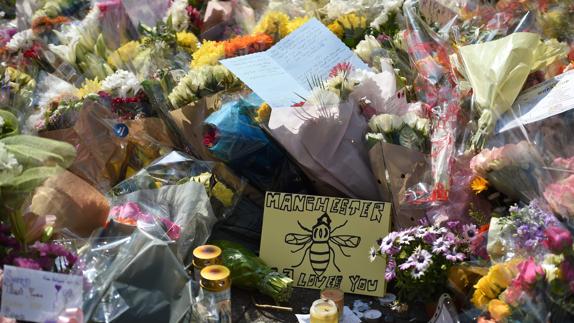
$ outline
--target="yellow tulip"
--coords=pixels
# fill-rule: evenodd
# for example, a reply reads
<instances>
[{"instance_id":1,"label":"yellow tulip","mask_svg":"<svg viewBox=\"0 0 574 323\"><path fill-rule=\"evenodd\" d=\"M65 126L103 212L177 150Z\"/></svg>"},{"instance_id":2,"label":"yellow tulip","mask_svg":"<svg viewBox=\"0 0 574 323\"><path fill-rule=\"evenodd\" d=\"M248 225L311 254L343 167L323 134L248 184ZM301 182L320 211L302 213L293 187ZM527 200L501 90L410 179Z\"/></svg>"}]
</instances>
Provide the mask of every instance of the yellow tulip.
<instances>
[{"instance_id":1,"label":"yellow tulip","mask_svg":"<svg viewBox=\"0 0 574 323\"><path fill-rule=\"evenodd\" d=\"M509 305L502 301L498 299L494 299L489 302L488 307L488 311L490 314L492 318L493 318L498 322L500 322L504 320L511 315L511 310Z\"/></svg>"}]
</instances>

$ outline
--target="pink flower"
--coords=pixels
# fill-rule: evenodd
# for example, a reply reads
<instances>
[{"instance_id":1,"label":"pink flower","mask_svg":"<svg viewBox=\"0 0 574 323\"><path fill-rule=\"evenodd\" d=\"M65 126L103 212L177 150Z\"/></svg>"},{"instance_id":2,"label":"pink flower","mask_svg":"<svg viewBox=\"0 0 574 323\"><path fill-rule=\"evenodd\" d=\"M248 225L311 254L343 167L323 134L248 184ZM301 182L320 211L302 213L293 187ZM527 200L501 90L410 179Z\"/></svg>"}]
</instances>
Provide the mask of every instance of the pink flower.
<instances>
[{"instance_id":1,"label":"pink flower","mask_svg":"<svg viewBox=\"0 0 574 323\"><path fill-rule=\"evenodd\" d=\"M40 239L44 233L45 228L55 225L56 219L56 215L50 215L40 216L31 212L29 212L23 215L26 229L25 240L29 243Z\"/></svg>"},{"instance_id":2,"label":"pink flower","mask_svg":"<svg viewBox=\"0 0 574 323\"><path fill-rule=\"evenodd\" d=\"M573 243L573 239L571 233L566 229L562 227L558 226L551 226L545 230L546 239L544 241L544 245L551 251L557 253L561 253L566 248L571 247Z\"/></svg>"},{"instance_id":3,"label":"pink flower","mask_svg":"<svg viewBox=\"0 0 574 323\"><path fill-rule=\"evenodd\" d=\"M43 269L41 267L35 260L28 258L16 257L13 262L15 266L30 269L39 270Z\"/></svg>"},{"instance_id":4,"label":"pink flower","mask_svg":"<svg viewBox=\"0 0 574 323\"><path fill-rule=\"evenodd\" d=\"M161 221L165 227L166 228L166 232L169 238L173 240L177 240L179 239L181 230L179 226L173 222L166 218L162 218Z\"/></svg>"},{"instance_id":5,"label":"pink flower","mask_svg":"<svg viewBox=\"0 0 574 323\"><path fill-rule=\"evenodd\" d=\"M524 261L518 265L519 274L514 281L524 289L527 290L531 288L539 279L544 277L545 273L542 267L537 264L531 256L528 260Z\"/></svg>"},{"instance_id":6,"label":"pink flower","mask_svg":"<svg viewBox=\"0 0 574 323\"><path fill-rule=\"evenodd\" d=\"M564 280L569 283L570 290L574 293L574 259L570 258L568 258L560 264L560 271Z\"/></svg>"},{"instance_id":7,"label":"pink flower","mask_svg":"<svg viewBox=\"0 0 574 323\"><path fill-rule=\"evenodd\" d=\"M138 203L133 202L128 202L122 205L114 206L110 211L110 216L113 218L119 218L137 220L142 213Z\"/></svg>"},{"instance_id":8,"label":"pink flower","mask_svg":"<svg viewBox=\"0 0 574 323\"><path fill-rule=\"evenodd\" d=\"M544 196L548 203L555 212L565 217L574 216L574 174L565 179L556 183L551 184L547 186L544 192Z\"/></svg>"}]
</instances>

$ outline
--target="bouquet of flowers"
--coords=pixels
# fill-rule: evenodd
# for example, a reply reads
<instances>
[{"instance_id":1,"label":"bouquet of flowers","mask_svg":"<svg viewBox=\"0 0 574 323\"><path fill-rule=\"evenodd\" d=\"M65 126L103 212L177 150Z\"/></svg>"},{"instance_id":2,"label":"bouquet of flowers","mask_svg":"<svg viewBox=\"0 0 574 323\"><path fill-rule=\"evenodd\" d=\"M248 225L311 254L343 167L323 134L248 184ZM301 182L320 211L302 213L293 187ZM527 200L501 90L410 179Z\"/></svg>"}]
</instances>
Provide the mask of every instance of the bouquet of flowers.
<instances>
[{"instance_id":1,"label":"bouquet of flowers","mask_svg":"<svg viewBox=\"0 0 574 323\"><path fill-rule=\"evenodd\" d=\"M476 225L462 225L457 222L452 222L448 227L430 226L416 226L405 230L392 232L380 240L378 248L371 248L371 260L378 255L385 257L387 262L385 276L386 281L396 281L396 287L398 291L398 300L405 302L421 301L425 302L434 300L445 291L449 268L453 265L469 258L469 246L476 235ZM419 292L425 290L424 296Z\"/></svg>"}]
</instances>

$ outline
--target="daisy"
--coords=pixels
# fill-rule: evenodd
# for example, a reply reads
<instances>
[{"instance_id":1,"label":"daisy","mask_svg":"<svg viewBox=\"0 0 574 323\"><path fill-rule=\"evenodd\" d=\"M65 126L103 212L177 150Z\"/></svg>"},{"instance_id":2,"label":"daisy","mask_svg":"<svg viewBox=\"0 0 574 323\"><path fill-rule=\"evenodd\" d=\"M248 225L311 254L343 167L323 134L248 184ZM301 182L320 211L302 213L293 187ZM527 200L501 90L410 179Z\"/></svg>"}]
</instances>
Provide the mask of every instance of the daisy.
<instances>
[{"instance_id":1,"label":"daisy","mask_svg":"<svg viewBox=\"0 0 574 323\"><path fill-rule=\"evenodd\" d=\"M446 228L434 225L428 228L428 232L429 232L436 235L440 235L448 232L448 230Z\"/></svg>"},{"instance_id":2,"label":"daisy","mask_svg":"<svg viewBox=\"0 0 574 323\"><path fill-rule=\"evenodd\" d=\"M381 253L386 254L384 253L389 253L389 252L392 248L397 237L398 237L398 233L396 232L392 232L389 234L384 238L383 239L381 243L380 248Z\"/></svg>"},{"instance_id":3,"label":"daisy","mask_svg":"<svg viewBox=\"0 0 574 323\"><path fill-rule=\"evenodd\" d=\"M385 279L386 281L390 281L394 279L396 276L395 270L396 266L396 261L391 256L388 261L386 266L385 273Z\"/></svg>"},{"instance_id":4,"label":"daisy","mask_svg":"<svg viewBox=\"0 0 574 323\"><path fill-rule=\"evenodd\" d=\"M420 269L415 267L411 272L411 274L415 279L419 279L420 278L425 274L425 270L424 269Z\"/></svg>"},{"instance_id":5,"label":"daisy","mask_svg":"<svg viewBox=\"0 0 574 323\"><path fill-rule=\"evenodd\" d=\"M457 262L462 261L465 259L465 255L462 253L456 251L456 247L450 251L445 254L446 259L452 262Z\"/></svg>"},{"instance_id":6,"label":"daisy","mask_svg":"<svg viewBox=\"0 0 574 323\"><path fill-rule=\"evenodd\" d=\"M476 225L472 224L465 224L462 229L463 231L462 233L465 240L469 241L473 240L477 233L477 229Z\"/></svg>"},{"instance_id":7,"label":"daisy","mask_svg":"<svg viewBox=\"0 0 574 323\"><path fill-rule=\"evenodd\" d=\"M446 253L452 245L452 241L448 240L450 239L445 239L445 237L441 237L437 239L436 239L433 244L432 252L436 254Z\"/></svg>"},{"instance_id":8,"label":"daisy","mask_svg":"<svg viewBox=\"0 0 574 323\"><path fill-rule=\"evenodd\" d=\"M407 245L411 242L415 240L414 236L413 236L407 231L403 231L399 233L398 238L398 243L401 245Z\"/></svg>"},{"instance_id":9,"label":"daisy","mask_svg":"<svg viewBox=\"0 0 574 323\"><path fill-rule=\"evenodd\" d=\"M369 254L369 258L370 262L372 262L376 259L377 253L377 251L375 247L371 247L370 250Z\"/></svg>"},{"instance_id":10,"label":"daisy","mask_svg":"<svg viewBox=\"0 0 574 323\"><path fill-rule=\"evenodd\" d=\"M419 246L415 250L411 256L407 259L407 263L411 263L414 264L414 267L424 271L425 270L432 264L432 256L427 250L423 249Z\"/></svg>"}]
</instances>

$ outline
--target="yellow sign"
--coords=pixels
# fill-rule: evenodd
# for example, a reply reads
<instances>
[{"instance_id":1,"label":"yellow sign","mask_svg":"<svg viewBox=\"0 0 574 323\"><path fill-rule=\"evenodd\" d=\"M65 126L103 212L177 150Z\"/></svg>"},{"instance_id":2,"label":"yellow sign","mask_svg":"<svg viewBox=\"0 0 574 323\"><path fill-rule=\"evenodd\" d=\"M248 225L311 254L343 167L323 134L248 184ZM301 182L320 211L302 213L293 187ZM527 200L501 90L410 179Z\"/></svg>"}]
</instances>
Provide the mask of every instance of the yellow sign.
<instances>
[{"instance_id":1,"label":"yellow sign","mask_svg":"<svg viewBox=\"0 0 574 323\"><path fill-rule=\"evenodd\" d=\"M266 192L265 204L260 256L267 264L290 277L298 287L321 289L328 288L341 288L344 292L382 297L385 293L385 262L381 257L377 257L374 262L370 262L369 257L371 247L375 246L378 239L387 235L390 228L390 219L391 203L340 198L281 193Z\"/></svg>"}]
</instances>

